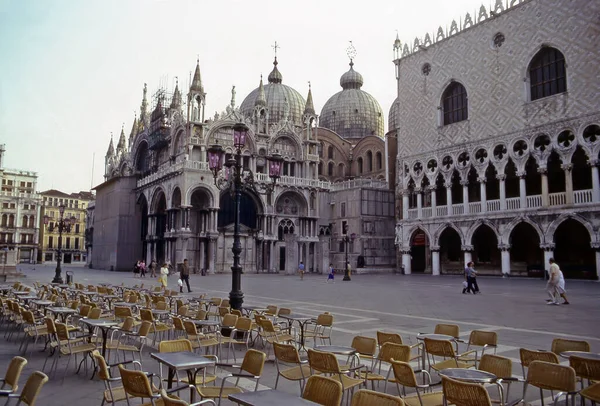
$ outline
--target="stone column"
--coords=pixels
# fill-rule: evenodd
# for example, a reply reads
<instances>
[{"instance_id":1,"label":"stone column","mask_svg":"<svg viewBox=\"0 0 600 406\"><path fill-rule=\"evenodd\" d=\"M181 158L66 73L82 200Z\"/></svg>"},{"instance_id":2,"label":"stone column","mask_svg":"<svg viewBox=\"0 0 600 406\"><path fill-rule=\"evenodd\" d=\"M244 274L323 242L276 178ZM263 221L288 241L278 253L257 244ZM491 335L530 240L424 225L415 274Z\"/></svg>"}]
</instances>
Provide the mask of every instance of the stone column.
<instances>
[{"instance_id":1,"label":"stone column","mask_svg":"<svg viewBox=\"0 0 600 406\"><path fill-rule=\"evenodd\" d=\"M504 174L500 174L495 177L499 180L499 190L500 206L500 210L502 211L506 210L506 198L505 183L506 175Z\"/></svg>"},{"instance_id":2,"label":"stone column","mask_svg":"<svg viewBox=\"0 0 600 406\"><path fill-rule=\"evenodd\" d=\"M593 242L592 241L591 246L595 251L596 267L596 280L600 280L600 242Z\"/></svg>"},{"instance_id":3,"label":"stone column","mask_svg":"<svg viewBox=\"0 0 600 406\"><path fill-rule=\"evenodd\" d=\"M415 188L415 192L417 195L417 218L420 219L422 218L422 189L420 188Z\"/></svg>"},{"instance_id":4,"label":"stone column","mask_svg":"<svg viewBox=\"0 0 600 406\"><path fill-rule=\"evenodd\" d=\"M548 183L547 168L538 168L538 173L540 174L541 178L542 203L542 207L548 207L549 205L549 194Z\"/></svg>"},{"instance_id":5,"label":"stone column","mask_svg":"<svg viewBox=\"0 0 600 406\"><path fill-rule=\"evenodd\" d=\"M440 266L440 247L438 246L430 246L430 249L432 257L432 275L440 275L441 271Z\"/></svg>"},{"instance_id":6,"label":"stone column","mask_svg":"<svg viewBox=\"0 0 600 406\"><path fill-rule=\"evenodd\" d=\"M316 274L319 270L318 263L317 246L317 243L315 242L312 243L313 248L313 252L312 263L313 270ZM321 270L320 270L321 272L323 271Z\"/></svg>"},{"instance_id":7,"label":"stone column","mask_svg":"<svg viewBox=\"0 0 600 406\"><path fill-rule=\"evenodd\" d=\"M472 261L472 253L473 249L474 249L472 245L463 245L461 248L464 253L464 266L466 267L468 263Z\"/></svg>"},{"instance_id":8,"label":"stone column","mask_svg":"<svg viewBox=\"0 0 600 406\"><path fill-rule=\"evenodd\" d=\"M403 190L402 193L402 201L403 219L408 219L409 199L409 191L407 190Z\"/></svg>"},{"instance_id":9,"label":"stone column","mask_svg":"<svg viewBox=\"0 0 600 406\"><path fill-rule=\"evenodd\" d=\"M503 277L508 277L510 274L510 250L511 246L508 244L499 244L498 247L501 251L501 269Z\"/></svg>"},{"instance_id":10,"label":"stone column","mask_svg":"<svg viewBox=\"0 0 600 406\"><path fill-rule=\"evenodd\" d=\"M592 202L600 202L600 183L598 165L600 161L596 159L588 161L589 166L590 164L592 175L592 186L593 190L592 195Z\"/></svg>"},{"instance_id":11,"label":"stone column","mask_svg":"<svg viewBox=\"0 0 600 406\"><path fill-rule=\"evenodd\" d=\"M526 187L525 178L526 174L525 170L520 172L515 173L519 178L519 183L520 209L526 209L527 207L526 191Z\"/></svg>"},{"instance_id":12,"label":"stone column","mask_svg":"<svg viewBox=\"0 0 600 406\"><path fill-rule=\"evenodd\" d=\"M206 268L205 263L205 248L206 250L205 244L205 240L200 238L199 243L199 263L197 266L197 270L201 273L202 269Z\"/></svg>"},{"instance_id":13,"label":"stone column","mask_svg":"<svg viewBox=\"0 0 600 406\"><path fill-rule=\"evenodd\" d=\"M190 239L186 238L182 238L182 256L181 260L186 259L187 257L188 240Z\"/></svg>"},{"instance_id":14,"label":"stone column","mask_svg":"<svg viewBox=\"0 0 600 406\"><path fill-rule=\"evenodd\" d=\"M431 193L431 217L436 217L437 215L436 210L437 212L437 205L436 186L434 185L432 185L428 186L428 187Z\"/></svg>"},{"instance_id":15,"label":"stone column","mask_svg":"<svg viewBox=\"0 0 600 406\"><path fill-rule=\"evenodd\" d=\"M446 183L445 183L447 199L447 215L449 216L453 215L452 200L452 193L451 191L452 183L450 182Z\"/></svg>"},{"instance_id":16,"label":"stone column","mask_svg":"<svg viewBox=\"0 0 600 406\"><path fill-rule=\"evenodd\" d=\"M484 177L480 177L479 176L478 181L480 185L481 205L481 212L486 214L487 210L487 204L486 183L486 179L484 175Z\"/></svg>"},{"instance_id":17,"label":"stone column","mask_svg":"<svg viewBox=\"0 0 600 406\"><path fill-rule=\"evenodd\" d=\"M572 170L573 165L570 162L569 164L565 164L561 165L561 167L565 172L565 177L566 197L566 204L568 205L572 205L574 201L573 196Z\"/></svg>"},{"instance_id":18,"label":"stone column","mask_svg":"<svg viewBox=\"0 0 600 406\"><path fill-rule=\"evenodd\" d=\"M544 244L540 244L540 248L542 248L544 252L544 267L545 271L544 275L544 279L548 279L549 263L549 258L553 258L555 245L554 243L546 243Z\"/></svg>"},{"instance_id":19,"label":"stone column","mask_svg":"<svg viewBox=\"0 0 600 406\"><path fill-rule=\"evenodd\" d=\"M215 267L216 257L216 246L217 238L212 236L209 240L208 247L208 273L213 275L216 271Z\"/></svg>"},{"instance_id":20,"label":"stone column","mask_svg":"<svg viewBox=\"0 0 600 406\"><path fill-rule=\"evenodd\" d=\"M463 180L465 181L460 181L461 186L462 184L463 190L463 208L464 214L468 214L469 212L469 201L468 188L468 184L469 184L467 180Z\"/></svg>"},{"instance_id":21,"label":"stone column","mask_svg":"<svg viewBox=\"0 0 600 406\"><path fill-rule=\"evenodd\" d=\"M402 255L402 263L404 270L404 274L411 274L411 258L412 260L410 247L405 247L401 249Z\"/></svg>"}]
</instances>

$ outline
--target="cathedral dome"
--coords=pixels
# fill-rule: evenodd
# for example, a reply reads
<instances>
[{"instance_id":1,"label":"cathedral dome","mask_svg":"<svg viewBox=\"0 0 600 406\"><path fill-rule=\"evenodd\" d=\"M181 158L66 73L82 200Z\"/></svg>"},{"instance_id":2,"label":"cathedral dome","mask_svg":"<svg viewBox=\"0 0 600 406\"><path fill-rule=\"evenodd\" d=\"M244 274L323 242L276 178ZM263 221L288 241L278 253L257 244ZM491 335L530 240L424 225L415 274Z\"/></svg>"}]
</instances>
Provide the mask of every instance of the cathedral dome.
<instances>
[{"instance_id":1,"label":"cathedral dome","mask_svg":"<svg viewBox=\"0 0 600 406\"><path fill-rule=\"evenodd\" d=\"M400 99L396 98L392 104L389 111L388 122L388 131L393 131L397 130L399 126L398 119L398 110L400 103Z\"/></svg>"},{"instance_id":2,"label":"cathedral dome","mask_svg":"<svg viewBox=\"0 0 600 406\"><path fill-rule=\"evenodd\" d=\"M254 117L255 106L265 105L268 109L269 119L269 123L277 123L287 115L289 121L299 126L303 126L302 117L306 102L299 92L292 88L282 83L282 75L277 68L278 62L275 58L273 71L268 76L268 84L262 86L262 79L259 87L254 90L245 98L240 107L240 112L245 116L250 117Z\"/></svg>"},{"instance_id":3,"label":"cathedral dome","mask_svg":"<svg viewBox=\"0 0 600 406\"><path fill-rule=\"evenodd\" d=\"M326 102L321 112L320 119L320 126L332 130L344 138L349 139L360 139L366 136L372 135L383 137L384 135L383 113L380 105L375 98L365 91L361 90L363 83L363 79L362 75L353 69L353 62L351 61L349 70L340 77L340 84L343 90L335 94Z\"/></svg>"}]
</instances>

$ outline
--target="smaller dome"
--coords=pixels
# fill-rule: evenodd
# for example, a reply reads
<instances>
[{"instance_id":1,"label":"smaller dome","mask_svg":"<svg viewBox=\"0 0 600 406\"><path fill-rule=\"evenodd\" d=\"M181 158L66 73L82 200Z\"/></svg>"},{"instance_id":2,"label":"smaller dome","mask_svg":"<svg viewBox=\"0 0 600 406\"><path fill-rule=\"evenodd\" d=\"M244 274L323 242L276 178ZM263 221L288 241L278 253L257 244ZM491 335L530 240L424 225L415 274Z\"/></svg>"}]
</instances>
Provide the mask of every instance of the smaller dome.
<instances>
[{"instance_id":1,"label":"smaller dome","mask_svg":"<svg viewBox=\"0 0 600 406\"><path fill-rule=\"evenodd\" d=\"M282 83L282 75L279 71L277 67L278 64L276 56L273 63L274 67L272 71L269 75L268 78L268 82L271 83Z\"/></svg>"},{"instance_id":2,"label":"smaller dome","mask_svg":"<svg viewBox=\"0 0 600 406\"><path fill-rule=\"evenodd\" d=\"M394 131L398 129L399 127L398 119L398 115L399 111L398 111L400 103L400 99L396 98L392 104L389 111L388 126L388 131Z\"/></svg>"},{"instance_id":3,"label":"smaller dome","mask_svg":"<svg viewBox=\"0 0 600 406\"><path fill-rule=\"evenodd\" d=\"M343 74L340 79L340 86L344 89L360 89L364 83L362 75L354 70L353 67L354 64L351 60L350 65L350 70Z\"/></svg>"}]
</instances>

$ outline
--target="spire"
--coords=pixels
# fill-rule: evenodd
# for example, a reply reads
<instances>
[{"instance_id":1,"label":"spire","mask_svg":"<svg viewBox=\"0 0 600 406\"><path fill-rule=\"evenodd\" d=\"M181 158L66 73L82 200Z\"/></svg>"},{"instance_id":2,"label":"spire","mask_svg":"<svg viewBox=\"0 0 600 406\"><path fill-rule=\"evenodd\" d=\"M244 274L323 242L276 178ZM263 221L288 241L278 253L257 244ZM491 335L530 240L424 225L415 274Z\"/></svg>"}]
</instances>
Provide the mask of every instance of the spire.
<instances>
[{"instance_id":1,"label":"spire","mask_svg":"<svg viewBox=\"0 0 600 406\"><path fill-rule=\"evenodd\" d=\"M117 146L117 152L121 152L125 151L126 147L126 141L124 131L124 124L123 124L119 139Z\"/></svg>"},{"instance_id":2,"label":"spire","mask_svg":"<svg viewBox=\"0 0 600 406\"><path fill-rule=\"evenodd\" d=\"M276 56L273 63L274 67L268 77L268 82L271 83L282 83L282 75L279 71L277 67L278 63L277 58Z\"/></svg>"},{"instance_id":3,"label":"spire","mask_svg":"<svg viewBox=\"0 0 600 406\"><path fill-rule=\"evenodd\" d=\"M311 85L309 81L309 89L305 107L304 112L305 115L315 115L315 109L314 109Z\"/></svg>"},{"instance_id":4,"label":"spire","mask_svg":"<svg viewBox=\"0 0 600 406\"><path fill-rule=\"evenodd\" d=\"M182 103L182 99L181 94L178 87L178 78L176 81L176 85L170 107L172 109L178 109L181 107Z\"/></svg>"},{"instance_id":5,"label":"spire","mask_svg":"<svg viewBox=\"0 0 600 406\"><path fill-rule=\"evenodd\" d=\"M199 63L199 59L198 57L196 67L192 82L190 88L190 90L194 91L198 91L202 93L204 92L203 86L202 84L200 70Z\"/></svg>"},{"instance_id":6,"label":"spire","mask_svg":"<svg viewBox=\"0 0 600 406\"><path fill-rule=\"evenodd\" d=\"M114 149L112 133L111 134L111 138L108 149L106 156L107 158L115 156L114 155Z\"/></svg>"},{"instance_id":7,"label":"spire","mask_svg":"<svg viewBox=\"0 0 600 406\"><path fill-rule=\"evenodd\" d=\"M267 104L263 83L262 73L261 75L260 83L259 85L257 98L255 100L255 104L254 102L255 107L259 106L263 106L264 108Z\"/></svg>"},{"instance_id":8,"label":"spire","mask_svg":"<svg viewBox=\"0 0 600 406\"><path fill-rule=\"evenodd\" d=\"M134 121L132 125L131 131L129 137L129 144L131 149L131 145L132 146L134 138L135 138L136 132L138 126L137 117L137 116L134 112Z\"/></svg>"},{"instance_id":9,"label":"spire","mask_svg":"<svg viewBox=\"0 0 600 406\"><path fill-rule=\"evenodd\" d=\"M147 118L147 105L148 107L147 98L147 85L148 84L144 83L143 98L140 108L140 119L138 125L138 132L142 132L143 131L145 126L145 122Z\"/></svg>"}]
</instances>

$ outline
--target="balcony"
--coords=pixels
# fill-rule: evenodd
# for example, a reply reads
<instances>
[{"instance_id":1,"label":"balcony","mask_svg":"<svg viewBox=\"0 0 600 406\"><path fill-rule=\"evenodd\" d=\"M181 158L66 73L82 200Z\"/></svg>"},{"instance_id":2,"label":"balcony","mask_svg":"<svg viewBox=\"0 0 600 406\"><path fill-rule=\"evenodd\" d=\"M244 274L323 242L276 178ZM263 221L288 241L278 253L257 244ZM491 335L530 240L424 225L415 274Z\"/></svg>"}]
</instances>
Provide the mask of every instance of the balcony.
<instances>
[{"instance_id":1,"label":"balcony","mask_svg":"<svg viewBox=\"0 0 600 406\"><path fill-rule=\"evenodd\" d=\"M463 215L477 215L483 213L482 202L470 202L467 204L468 212L466 212L464 203L452 204L452 213L449 214L447 205L436 206L434 211L431 207L423 207L421 210L421 216L419 217L419 208L411 208L407 210L407 219L411 220L432 218L437 217L444 217L450 215L458 216ZM489 200L485 202L486 213L491 213L505 211L516 211L522 209L520 197L505 198L505 209L501 209L501 200ZM573 205L580 205L593 203L593 193L592 189L573 191ZM566 192L548 193L548 207L558 207L567 205L567 196ZM525 197L526 207L523 209L535 209L544 208L542 195L533 195Z\"/></svg>"}]
</instances>

